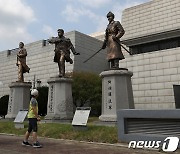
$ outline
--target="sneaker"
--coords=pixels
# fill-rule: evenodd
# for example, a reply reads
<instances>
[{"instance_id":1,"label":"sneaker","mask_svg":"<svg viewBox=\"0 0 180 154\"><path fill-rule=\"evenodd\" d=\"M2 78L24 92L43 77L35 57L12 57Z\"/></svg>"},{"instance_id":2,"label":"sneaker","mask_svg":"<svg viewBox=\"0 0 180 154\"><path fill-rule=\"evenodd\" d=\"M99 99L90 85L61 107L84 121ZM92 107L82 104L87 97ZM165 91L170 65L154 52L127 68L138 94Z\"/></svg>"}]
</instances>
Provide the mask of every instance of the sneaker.
<instances>
[{"instance_id":1,"label":"sneaker","mask_svg":"<svg viewBox=\"0 0 180 154\"><path fill-rule=\"evenodd\" d=\"M22 145L27 146L31 146L33 145L28 142L23 141L22 144Z\"/></svg>"},{"instance_id":2,"label":"sneaker","mask_svg":"<svg viewBox=\"0 0 180 154\"><path fill-rule=\"evenodd\" d=\"M38 141L32 145L34 146L32 147L37 148L41 148L43 146L41 145L40 144Z\"/></svg>"}]
</instances>

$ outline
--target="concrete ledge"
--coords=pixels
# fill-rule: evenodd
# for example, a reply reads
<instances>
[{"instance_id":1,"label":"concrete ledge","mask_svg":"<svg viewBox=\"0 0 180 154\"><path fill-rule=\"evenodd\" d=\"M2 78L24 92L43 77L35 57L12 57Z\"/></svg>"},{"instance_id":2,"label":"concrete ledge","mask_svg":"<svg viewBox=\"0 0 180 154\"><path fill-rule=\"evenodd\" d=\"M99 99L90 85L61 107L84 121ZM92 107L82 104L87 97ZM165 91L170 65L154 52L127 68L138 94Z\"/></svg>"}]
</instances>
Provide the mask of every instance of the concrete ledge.
<instances>
[{"instance_id":1,"label":"concrete ledge","mask_svg":"<svg viewBox=\"0 0 180 154\"><path fill-rule=\"evenodd\" d=\"M121 70L112 70L104 71L99 75L103 78L109 76L124 76L122 75L127 76L133 76L133 73L130 71L123 69L119 69Z\"/></svg>"},{"instance_id":2,"label":"concrete ledge","mask_svg":"<svg viewBox=\"0 0 180 154\"><path fill-rule=\"evenodd\" d=\"M73 81L73 79L71 78L65 78L55 77L51 77L50 80L49 78L47 82L50 83L55 83L68 82L72 83Z\"/></svg>"},{"instance_id":3,"label":"concrete ledge","mask_svg":"<svg viewBox=\"0 0 180 154\"><path fill-rule=\"evenodd\" d=\"M10 88L15 87L30 87L31 88L32 83L30 82L12 82L9 86Z\"/></svg>"}]
</instances>

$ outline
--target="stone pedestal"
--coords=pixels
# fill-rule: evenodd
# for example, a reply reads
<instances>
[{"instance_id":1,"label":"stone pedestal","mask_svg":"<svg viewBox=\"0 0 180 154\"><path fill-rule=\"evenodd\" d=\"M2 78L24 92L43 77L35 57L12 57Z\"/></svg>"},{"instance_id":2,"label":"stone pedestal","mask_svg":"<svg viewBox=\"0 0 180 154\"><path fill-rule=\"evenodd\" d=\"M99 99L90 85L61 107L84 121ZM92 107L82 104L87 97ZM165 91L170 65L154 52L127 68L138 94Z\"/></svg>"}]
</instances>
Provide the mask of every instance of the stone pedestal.
<instances>
[{"instance_id":1,"label":"stone pedestal","mask_svg":"<svg viewBox=\"0 0 180 154\"><path fill-rule=\"evenodd\" d=\"M134 109L134 102L132 88L131 78L133 74L133 73L125 69L121 70L110 70L102 72L100 75L102 78L102 115L98 118L102 121L117 121L117 110L122 109Z\"/></svg>"},{"instance_id":2,"label":"stone pedestal","mask_svg":"<svg viewBox=\"0 0 180 154\"><path fill-rule=\"evenodd\" d=\"M10 89L10 93L8 107L8 112L6 116L6 118L15 118L19 111L20 110L24 110L28 109L30 101L30 93L31 83L29 82L13 82L9 85Z\"/></svg>"},{"instance_id":3,"label":"stone pedestal","mask_svg":"<svg viewBox=\"0 0 180 154\"><path fill-rule=\"evenodd\" d=\"M53 77L48 80L49 87L48 102L47 111L47 115L45 118L45 120L71 120L73 117L73 107L72 90L72 79L70 78L65 78Z\"/></svg>"}]
</instances>

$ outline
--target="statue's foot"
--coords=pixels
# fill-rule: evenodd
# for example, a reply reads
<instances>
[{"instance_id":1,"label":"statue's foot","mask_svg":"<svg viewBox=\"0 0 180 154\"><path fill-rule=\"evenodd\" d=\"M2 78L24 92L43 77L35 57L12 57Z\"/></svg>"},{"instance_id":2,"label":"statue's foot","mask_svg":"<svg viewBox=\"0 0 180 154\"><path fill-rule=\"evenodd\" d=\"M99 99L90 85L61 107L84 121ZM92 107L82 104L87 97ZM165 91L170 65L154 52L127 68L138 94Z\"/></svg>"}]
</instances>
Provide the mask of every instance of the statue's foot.
<instances>
[{"instance_id":1,"label":"statue's foot","mask_svg":"<svg viewBox=\"0 0 180 154\"><path fill-rule=\"evenodd\" d=\"M26 71L29 73L30 69L30 68Z\"/></svg>"},{"instance_id":2,"label":"statue's foot","mask_svg":"<svg viewBox=\"0 0 180 154\"><path fill-rule=\"evenodd\" d=\"M70 64L73 64L73 60L71 58L70 60Z\"/></svg>"}]
</instances>

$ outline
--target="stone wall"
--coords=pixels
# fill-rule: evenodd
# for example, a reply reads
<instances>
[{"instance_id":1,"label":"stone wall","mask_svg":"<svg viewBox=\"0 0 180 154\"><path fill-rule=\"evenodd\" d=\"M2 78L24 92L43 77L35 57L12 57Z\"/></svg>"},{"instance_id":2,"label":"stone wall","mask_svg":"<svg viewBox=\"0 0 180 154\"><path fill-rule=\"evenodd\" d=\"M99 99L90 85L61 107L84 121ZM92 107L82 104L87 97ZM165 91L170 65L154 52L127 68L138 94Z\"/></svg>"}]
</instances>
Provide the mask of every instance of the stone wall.
<instances>
[{"instance_id":1,"label":"stone wall","mask_svg":"<svg viewBox=\"0 0 180 154\"><path fill-rule=\"evenodd\" d=\"M149 53L146 53L138 55L128 56L130 55L125 54L126 59L120 62L120 66L123 67L127 68L131 71L133 72L132 82L133 86L133 92L134 96L135 108L140 109L171 109L175 108L175 105L173 89L173 84L180 84L180 48L174 48L176 49L171 49L158 51Z\"/></svg>"},{"instance_id":2,"label":"stone wall","mask_svg":"<svg viewBox=\"0 0 180 154\"><path fill-rule=\"evenodd\" d=\"M126 35L124 35L123 40L125 40L139 37L147 35L154 34L158 33L172 30L179 29L180 25L180 1L178 0L152 0L152 1L126 9L123 11L122 18L122 23L124 28L126 32Z\"/></svg>"}]
</instances>

